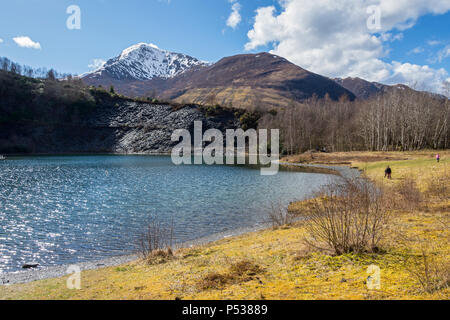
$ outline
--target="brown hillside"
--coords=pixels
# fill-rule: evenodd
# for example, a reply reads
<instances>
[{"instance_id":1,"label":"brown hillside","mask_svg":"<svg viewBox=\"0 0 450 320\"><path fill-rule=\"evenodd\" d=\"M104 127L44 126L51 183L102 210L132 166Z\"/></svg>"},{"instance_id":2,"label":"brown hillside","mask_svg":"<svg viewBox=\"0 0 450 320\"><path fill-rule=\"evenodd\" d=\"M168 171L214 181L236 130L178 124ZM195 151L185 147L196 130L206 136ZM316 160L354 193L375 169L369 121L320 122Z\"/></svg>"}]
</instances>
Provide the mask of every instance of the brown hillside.
<instances>
[{"instance_id":1,"label":"brown hillside","mask_svg":"<svg viewBox=\"0 0 450 320\"><path fill-rule=\"evenodd\" d=\"M166 80L156 79L145 81L120 81L109 79L96 80L85 78L86 83L97 85L114 85L117 91L132 96L156 96L160 98L173 100L177 102L185 102L203 104L209 104L218 103L222 105L248 109L258 107L266 109L282 107L299 103L306 99L316 96L320 98L324 97L328 94L331 99L337 100L342 96L347 96L351 101L355 98L354 94L341 86L331 79L312 73L293 64L284 58L267 53L239 55L225 58L210 66L191 69L173 78Z\"/></svg>"}]
</instances>

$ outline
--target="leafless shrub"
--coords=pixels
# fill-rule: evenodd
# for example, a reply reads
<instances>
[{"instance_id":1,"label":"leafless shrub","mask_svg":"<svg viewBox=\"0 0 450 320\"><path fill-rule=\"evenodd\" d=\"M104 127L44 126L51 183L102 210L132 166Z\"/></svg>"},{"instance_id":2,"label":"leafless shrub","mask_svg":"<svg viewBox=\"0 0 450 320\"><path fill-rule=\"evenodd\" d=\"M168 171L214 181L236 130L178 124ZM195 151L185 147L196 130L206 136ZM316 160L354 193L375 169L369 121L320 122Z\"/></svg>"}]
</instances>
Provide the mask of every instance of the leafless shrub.
<instances>
[{"instance_id":1,"label":"leafless shrub","mask_svg":"<svg viewBox=\"0 0 450 320\"><path fill-rule=\"evenodd\" d=\"M406 269L419 285L424 292L431 293L443 289L448 289L450 286L450 262L446 260L442 261L437 259L428 246L422 244L421 251L418 261L414 261L408 260L406 264Z\"/></svg>"},{"instance_id":2,"label":"leafless shrub","mask_svg":"<svg viewBox=\"0 0 450 320\"><path fill-rule=\"evenodd\" d=\"M344 179L343 183L335 183L323 188L317 195L316 199L310 206L309 210L305 211L305 226L310 236L306 241L310 246L324 250L330 249L337 255L352 252L358 253L367 252L378 252L379 244L384 237L389 215L385 205L383 190L374 186L365 179Z\"/></svg>"},{"instance_id":3,"label":"leafless shrub","mask_svg":"<svg viewBox=\"0 0 450 320\"><path fill-rule=\"evenodd\" d=\"M280 202L271 202L271 207L269 211L268 216L269 221L274 229L287 225L290 225L294 220L294 215L290 212L289 212L287 207L285 206Z\"/></svg>"},{"instance_id":4,"label":"leafless shrub","mask_svg":"<svg viewBox=\"0 0 450 320\"><path fill-rule=\"evenodd\" d=\"M169 257L173 255L171 248L173 247L174 232L173 219L170 224L166 224L162 222L156 217L152 216L149 220L145 230L140 236L138 242L141 255L144 259L148 261L153 260L164 260Z\"/></svg>"},{"instance_id":5,"label":"leafless shrub","mask_svg":"<svg viewBox=\"0 0 450 320\"><path fill-rule=\"evenodd\" d=\"M397 202L399 203L401 208L411 210L415 209L419 207L422 201L422 194L418 188L415 179L408 177L400 182L395 191L399 195L401 199L401 203Z\"/></svg>"}]
</instances>

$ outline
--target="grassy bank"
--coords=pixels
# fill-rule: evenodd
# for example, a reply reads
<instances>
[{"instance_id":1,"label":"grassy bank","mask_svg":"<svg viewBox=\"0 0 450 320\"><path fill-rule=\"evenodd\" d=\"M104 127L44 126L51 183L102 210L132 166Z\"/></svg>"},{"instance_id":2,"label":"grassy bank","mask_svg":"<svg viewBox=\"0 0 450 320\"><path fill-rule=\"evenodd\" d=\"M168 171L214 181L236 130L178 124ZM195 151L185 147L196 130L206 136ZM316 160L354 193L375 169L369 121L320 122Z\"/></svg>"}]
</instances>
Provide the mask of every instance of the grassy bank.
<instances>
[{"instance_id":1,"label":"grassy bank","mask_svg":"<svg viewBox=\"0 0 450 320\"><path fill-rule=\"evenodd\" d=\"M410 210L395 210L392 214L388 236L382 243L383 250L379 253L332 255L312 249L303 242L307 232L303 223L233 237L195 248L178 250L173 256L156 258L152 264L137 261L126 265L82 272L81 290L70 290L66 288L67 277L38 281L22 285L0 286L0 298L5 299L232 299L450 299L450 291L447 286L427 290L421 284L430 274L425 274L424 256L428 270L434 270L435 265L448 276L449 248L449 230L450 202L449 195L430 191L438 177L448 176L450 169L450 151L441 153L443 160L437 165L432 152L412 153L351 153L303 155L287 159L293 161L320 163L340 163L360 168L373 181L390 186L400 185L406 176L415 180L423 198L422 202ZM381 268L381 289L368 291L366 283L368 266L374 264ZM383 171L388 164L393 170L393 180L383 179ZM291 204L291 209L302 207L302 203Z\"/></svg>"}]
</instances>

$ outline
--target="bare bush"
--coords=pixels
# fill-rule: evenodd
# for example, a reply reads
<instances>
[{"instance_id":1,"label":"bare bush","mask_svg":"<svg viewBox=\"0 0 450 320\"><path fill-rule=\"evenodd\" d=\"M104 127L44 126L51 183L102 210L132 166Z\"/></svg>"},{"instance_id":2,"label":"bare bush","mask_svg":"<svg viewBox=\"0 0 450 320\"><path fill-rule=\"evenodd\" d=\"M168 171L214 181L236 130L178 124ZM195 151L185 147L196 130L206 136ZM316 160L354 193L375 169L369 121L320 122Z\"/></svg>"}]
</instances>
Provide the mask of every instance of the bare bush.
<instances>
[{"instance_id":1,"label":"bare bush","mask_svg":"<svg viewBox=\"0 0 450 320\"><path fill-rule=\"evenodd\" d=\"M279 227L291 224L294 220L294 215L290 212L289 211L287 207L285 206L280 202L272 202L271 205L268 215L269 220L272 225L273 228L275 229Z\"/></svg>"},{"instance_id":2,"label":"bare bush","mask_svg":"<svg viewBox=\"0 0 450 320\"><path fill-rule=\"evenodd\" d=\"M162 222L156 217L152 216L149 221L144 232L140 235L139 240L139 246L141 255L144 259L148 259L151 257L162 257L168 255L172 255L172 251L171 249L173 245L174 234L173 219L170 224L166 224Z\"/></svg>"},{"instance_id":3,"label":"bare bush","mask_svg":"<svg viewBox=\"0 0 450 320\"><path fill-rule=\"evenodd\" d=\"M330 249L337 255L353 252L357 253L368 252L378 252L380 241L383 239L389 216L384 199L384 194L382 190L374 186L366 180L358 178L359 179L344 179L343 183L335 183L323 188L311 204L308 210L304 212L305 226L310 236L306 241L310 246L321 249Z\"/></svg>"}]
</instances>

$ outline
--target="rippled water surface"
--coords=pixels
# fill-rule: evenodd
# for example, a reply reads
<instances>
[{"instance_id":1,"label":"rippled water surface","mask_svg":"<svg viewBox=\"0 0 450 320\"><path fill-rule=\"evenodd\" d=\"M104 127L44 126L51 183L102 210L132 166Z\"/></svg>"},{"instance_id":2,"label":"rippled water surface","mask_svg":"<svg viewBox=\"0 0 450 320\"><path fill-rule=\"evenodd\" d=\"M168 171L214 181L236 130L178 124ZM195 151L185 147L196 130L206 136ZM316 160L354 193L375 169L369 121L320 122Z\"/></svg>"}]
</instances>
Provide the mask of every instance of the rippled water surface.
<instances>
[{"instance_id":1,"label":"rippled water surface","mask_svg":"<svg viewBox=\"0 0 450 320\"><path fill-rule=\"evenodd\" d=\"M257 226L267 220L267 211L272 199L280 199L285 203L309 196L315 190L332 179L329 175L305 173L281 172L275 176L261 176L259 170L242 167L220 166L173 166L169 156L57 156L51 157L35 157L13 158L0 162L0 272L18 271L24 263L36 262L43 266L74 263L81 261L95 260L135 252L137 239L150 215L157 215L161 220L170 221L173 216L176 240L180 242L192 240L222 232L230 232L238 228Z\"/></svg>"}]
</instances>

